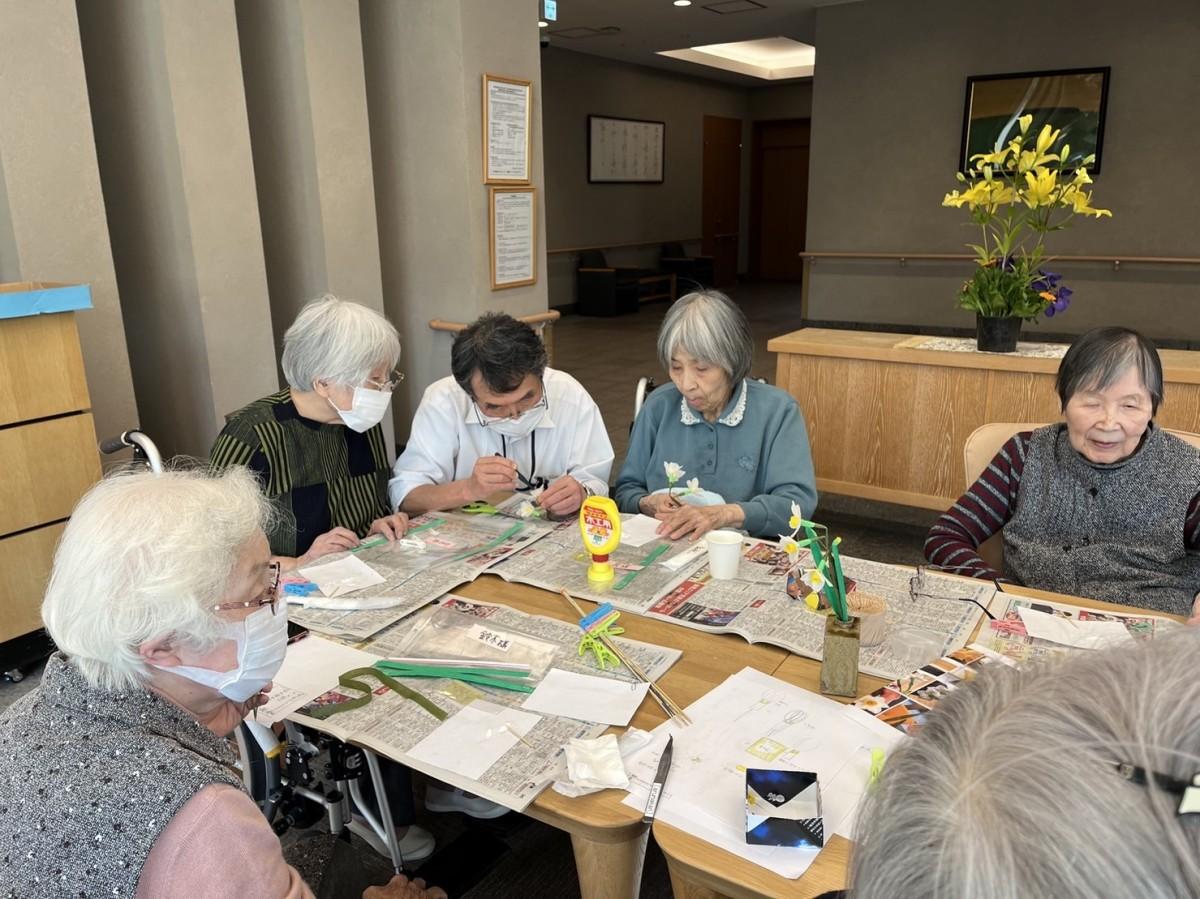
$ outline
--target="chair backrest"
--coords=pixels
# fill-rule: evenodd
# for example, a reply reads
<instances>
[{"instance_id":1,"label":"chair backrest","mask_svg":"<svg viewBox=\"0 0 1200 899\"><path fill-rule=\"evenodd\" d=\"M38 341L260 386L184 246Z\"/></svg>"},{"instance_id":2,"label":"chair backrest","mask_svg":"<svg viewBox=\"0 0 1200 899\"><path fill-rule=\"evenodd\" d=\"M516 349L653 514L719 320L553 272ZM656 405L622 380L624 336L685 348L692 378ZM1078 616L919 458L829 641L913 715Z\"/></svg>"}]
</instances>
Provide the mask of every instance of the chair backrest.
<instances>
[{"instance_id":1,"label":"chair backrest","mask_svg":"<svg viewBox=\"0 0 1200 899\"><path fill-rule=\"evenodd\" d=\"M1041 428L1045 423L1028 423L998 422L982 425L969 435L964 445L965 489L969 489L979 477L1004 444L1017 433ZM979 554L987 563L997 570L1003 571L1003 545L1001 536L998 532L979 546ZM1192 445L1200 449L1200 434L1172 429L1163 429Z\"/></svg>"},{"instance_id":2,"label":"chair backrest","mask_svg":"<svg viewBox=\"0 0 1200 899\"><path fill-rule=\"evenodd\" d=\"M579 268L609 268L604 252L601 250L592 250L581 250L579 256Z\"/></svg>"}]
</instances>

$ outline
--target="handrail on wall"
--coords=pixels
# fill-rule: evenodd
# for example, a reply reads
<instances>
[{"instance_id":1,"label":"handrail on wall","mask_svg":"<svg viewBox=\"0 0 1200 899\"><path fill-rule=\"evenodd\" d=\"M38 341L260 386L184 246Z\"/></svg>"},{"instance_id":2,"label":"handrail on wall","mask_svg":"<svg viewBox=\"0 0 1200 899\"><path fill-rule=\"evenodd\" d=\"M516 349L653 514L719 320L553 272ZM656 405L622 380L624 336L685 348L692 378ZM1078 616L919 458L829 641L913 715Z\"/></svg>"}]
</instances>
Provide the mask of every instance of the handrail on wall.
<instances>
[{"instance_id":1,"label":"handrail on wall","mask_svg":"<svg viewBox=\"0 0 1200 899\"><path fill-rule=\"evenodd\" d=\"M970 261L975 259L975 255L965 254L893 253L873 253L826 251L805 251L797 254L806 260L806 264L813 265L820 259L863 259L896 260L902 267L909 261ZM1122 263L1177 265L1200 265L1200 257L1168 257L1061 255L1045 257L1045 262L1090 262L1111 263L1114 271L1119 271Z\"/></svg>"},{"instance_id":2,"label":"handrail on wall","mask_svg":"<svg viewBox=\"0 0 1200 899\"><path fill-rule=\"evenodd\" d=\"M700 242L703 238L697 237L674 240L661 240L626 243L616 243L551 249L547 250L547 255L573 253L594 250L634 248L656 246L666 243L681 243Z\"/></svg>"},{"instance_id":3,"label":"handrail on wall","mask_svg":"<svg viewBox=\"0 0 1200 899\"><path fill-rule=\"evenodd\" d=\"M539 333L546 348L548 362L553 363L553 343L552 324L561 318L561 313L557 310L546 311L517 317L517 319L531 326ZM452 322L439 319L429 321L429 326L432 330L453 333L457 333L467 327L467 323Z\"/></svg>"}]
</instances>

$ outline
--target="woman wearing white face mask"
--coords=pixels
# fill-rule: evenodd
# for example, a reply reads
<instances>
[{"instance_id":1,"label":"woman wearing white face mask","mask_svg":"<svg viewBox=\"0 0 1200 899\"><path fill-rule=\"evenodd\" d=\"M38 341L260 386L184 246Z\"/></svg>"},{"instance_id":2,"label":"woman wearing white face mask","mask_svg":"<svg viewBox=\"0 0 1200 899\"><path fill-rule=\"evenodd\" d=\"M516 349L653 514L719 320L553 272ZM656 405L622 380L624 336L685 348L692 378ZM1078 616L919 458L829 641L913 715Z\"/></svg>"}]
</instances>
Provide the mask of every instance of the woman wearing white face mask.
<instances>
[{"instance_id":1,"label":"woman wearing white face mask","mask_svg":"<svg viewBox=\"0 0 1200 899\"><path fill-rule=\"evenodd\" d=\"M276 600L278 569L271 561L264 530L272 511L249 472L236 468L216 476L200 471L118 474L101 482L79 503L60 541L42 609L45 627L60 649L48 661L40 686L0 715L0 795L5 845L21 847L0 864L0 893L7 895L82 895L308 898L313 894L283 858L279 841L244 788L226 737L248 713L262 704L287 650L287 608ZM399 881L369 894L380 899L416 895Z\"/></svg>"},{"instance_id":2,"label":"woman wearing white face mask","mask_svg":"<svg viewBox=\"0 0 1200 899\"><path fill-rule=\"evenodd\" d=\"M285 335L282 365L289 388L257 401L230 415L209 456L215 469L244 464L257 474L265 492L287 514L268 534L272 552L286 570L323 555L352 548L367 534L380 534L390 540L401 538L407 529L407 516L393 513L386 498L390 467L380 423L387 412L393 391L404 376L395 370L401 353L396 329L381 315L361 305L328 295L306 305ZM330 479L331 470L341 473Z\"/></svg>"}]
</instances>

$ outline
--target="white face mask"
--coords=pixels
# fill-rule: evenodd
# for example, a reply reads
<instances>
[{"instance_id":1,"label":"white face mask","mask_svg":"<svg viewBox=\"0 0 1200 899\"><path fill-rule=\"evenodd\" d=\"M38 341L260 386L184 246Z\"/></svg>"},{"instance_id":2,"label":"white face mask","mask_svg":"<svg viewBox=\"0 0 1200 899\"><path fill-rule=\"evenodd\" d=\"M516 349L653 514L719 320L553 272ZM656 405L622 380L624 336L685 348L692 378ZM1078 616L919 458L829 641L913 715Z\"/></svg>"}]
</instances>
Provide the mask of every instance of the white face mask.
<instances>
[{"instance_id":1,"label":"white face mask","mask_svg":"<svg viewBox=\"0 0 1200 899\"><path fill-rule=\"evenodd\" d=\"M546 407L543 403L529 409L515 418L485 419L489 429L508 438L517 439L527 436L540 424L546 411Z\"/></svg>"},{"instance_id":2,"label":"white face mask","mask_svg":"<svg viewBox=\"0 0 1200 899\"><path fill-rule=\"evenodd\" d=\"M185 666L168 667L160 666L165 670L216 690L232 701L240 703L249 699L271 682L282 666L287 650L287 614L286 605L274 614L270 607L261 607L241 621L226 623L223 636L236 641L238 645L238 666L228 671L217 671L205 668Z\"/></svg>"},{"instance_id":3,"label":"white face mask","mask_svg":"<svg viewBox=\"0 0 1200 899\"><path fill-rule=\"evenodd\" d=\"M392 392L361 387L354 388L351 410L341 410L332 401L328 400L346 426L359 433L365 432L379 423L386 413L392 397Z\"/></svg>"}]
</instances>

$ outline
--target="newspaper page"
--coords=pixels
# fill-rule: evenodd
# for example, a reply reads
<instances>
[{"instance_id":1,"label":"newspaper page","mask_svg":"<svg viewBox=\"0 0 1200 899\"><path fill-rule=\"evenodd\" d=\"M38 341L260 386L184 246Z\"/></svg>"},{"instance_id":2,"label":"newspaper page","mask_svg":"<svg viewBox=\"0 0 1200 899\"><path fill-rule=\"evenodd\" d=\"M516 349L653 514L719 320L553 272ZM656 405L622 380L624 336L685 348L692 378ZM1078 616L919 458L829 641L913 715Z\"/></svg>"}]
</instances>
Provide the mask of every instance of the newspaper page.
<instances>
[{"instance_id":1,"label":"newspaper page","mask_svg":"<svg viewBox=\"0 0 1200 899\"><path fill-rule=\"evenodd\" d=\"M455 512L440 512L414 518L406 539L392 543L384 542L350 551L384 578L384 583L352 593L350 598L376 599L393 597L395 604L383 609L346 610L291 607L290 619L316 632L362 640L414 612L463 583L471 581L490 566L549 534L552 528L539 521L526 522L498 515L471 515ZM294 581L285 585L285 591L294 595L301 586ZM326 561L335 561L350 553L331 555Z\"/></svg>"},{"instance_id":2,"label":"newspaper page","mask_svg":"<svg viewBox=\"0 0 1200 899\"><path fill-rule=\"evenodd\" d=\"M1128 614L1087 608L1068 604L1002 593L1004 604L997 617L981 630L976 643L986 649L1016 663L1062 658L1080 649L1029 636L1018 610L1024 608L1064 618L1082 621L1118 621L1124 624L1130 635L1136 640L1149 639L1183 626L1172 619L1138 612Z\"/></svg>"},{"instance_id":3,"label":"newspaper page","mask_svg":"<svg viewBox=\"0 0 1200 899\"><path fill-rule=\"evenodd\" d=\"M713 632L734 633L753 643L769 643L818 661L823 653L825 617L786 593L786 575L790 563L786 554L774 543L747 540L737 579L720 581L710 579L707 563L647 609L646 615ZM858 589L883 599L887 605L887 637L881 644L860 648L860 671L885 678L899 678L917 666L965 645L984 612L971 599L986 607L996 594L992 584L926 572L926 594L913 599L909 590L910 569L842 555L848 590Z\"/></svg>"},{"instance_id":4,"label":"newspaper page","mask_svg":"<svg viewBox=\"0 0 1200 899\"><path fill-rule=\"evenodd\" d=\"M291 716L296 722L370 748L426 774L520 812L553 780L561 765L563 748L569 739L594 737L606 731L607 725L546 715L492 766L477 781L413 758L407 753L441 724L420 706L381 686L368 705L320 721L304 715L305 709L343 701L359 694L339 688L329 690ZM498 604L482 603L450 595L440 605L487 622L493 627L556 644L553 667L620 680L634 680L623 667L600 670L590 655L578 655L579 629L572 624L529 614ZM518 709L528 694L494 689L446 679L403 678L402 683L433 701L449 717L477 698ZM616 642L640 664L652 680L662 676L682 654L677 650L620 638ZM403 638L409 622L403 622L382 631L359 648L377 657L392 655Z\"/></svg>"},{"instance_id":5,"label":"newspaper page","mask_svg":"<svg viewBox=\"0 0 1200 899\"><path fill-rule=\"evenodd\" d=\"M489 571L511 582L518 582L553 591L565 589L573 595L600 603L607 602L619 609L642 614L657 600L706 563L702 543L698 545L686 541L654 540L638 547L620 545L609 557L616 571L614 580L600 585L588 580L587 571L591 558L584 550L577 524L573 521L560 523L549 535L509 556Z\"/></svg>"}]
</instances>

